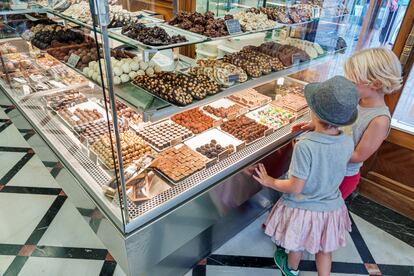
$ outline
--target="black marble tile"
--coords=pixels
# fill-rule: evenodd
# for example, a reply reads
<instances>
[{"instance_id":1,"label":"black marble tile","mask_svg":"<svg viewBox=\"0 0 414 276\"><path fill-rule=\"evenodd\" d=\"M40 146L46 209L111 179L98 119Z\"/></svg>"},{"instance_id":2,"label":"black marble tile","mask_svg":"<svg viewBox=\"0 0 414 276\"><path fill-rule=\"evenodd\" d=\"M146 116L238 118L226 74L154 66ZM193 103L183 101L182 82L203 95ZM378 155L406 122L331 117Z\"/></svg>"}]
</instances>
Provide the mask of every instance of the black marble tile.
<instances>
[{"instance_id":1,"label":"black marble tile","mask_svg":"<svg viewBox=\"0 0 414 276\"><path fill-rule=\"evenodd\" d=\"M358 229L356 224L353 219L351 213L350 216L352 223L352 230L350 234L350 235L357 250L360 256L364 263L368 263L375 264L375 261L370 251L361 234Z\"/></svg>"},{"instance_id":2,"label":"black marble tile","mask_svg":"<svg viewBox=\"0 0 414 276\"><path fill-rule=\"evenodd\" d=\"M31 153L30 151L25 154L6 174L0 179L0 184L2 185L6 185L24 166L34 155L34 153L31 149Z\"/></svg>"},{"instance_id":3,"label":"black marble tile","mask_svg":"<svg viewBox=\"0 0 414 276\"><path fill-rule=\"evenodd\" d=\"M85 259L100 260L104 260L108 253L109 252L105 249L88 248L68 247L45 246L37 246L31 255L31 256L36 257L41 257L64 258Z\"/></svg>"},{"instance_id":4,"label":"black marble tile","mask_svg":"<svg viewBox=\"0 0 414 276\"><path fill-rule=\"evenodd\" d=\"M414 247L414 221L396 212L370 200L362 196L358 196L353 199L347 202L348 208L351 212L355 214L384 231Z\"/></svg>"},{"instance_id":5,"label":"black marble tile","mask_svg":"<svg viewBox=\"0 0 414 276\"><path fill-rule=\"evenodd\" d=\"M114 275L114 274L116 267L117 263L114 261L105 261L101 269L99 276L110 276Z\"/></svg>"},{"instance_id":6,"label":"black marble tile","mask_svg":"<svg viewBox=\"0 0 414 276\"><path fill-rule=\"evenodd\" d=\"M0 132L4 131L7 127L11 125L12 123L10 119L0 119L0 124L1 122L0 128Z\"/></svg>"},{"instance_id":7,"label":"black marble tile","mask_svg":"<svg viewBox=\"0 0 414 276\"><path fill-rule=\"evenodd\" d=\"M32 151L32 149L31 148L17 147L0 146L0 152L19 152L26 153Z\"/></svg>"},{"instance_id":8,"label":"black marble tile","mask_svg":"<svg viewBox=\"0 0 414 276\"><path fill-rule=\"evenodd\" d=\"M53 168L50 172L53 177L56 178L60 172L63 168L63 166L60 162L56 162L55 166Z\"/></svg>"},{"instance_id":9,"label":"black marble tile","mask_svg":"<svg viewBox=\"0 0 414 276\"><path fill-rule=\"evenodd\" d=\"M0 105L0 108L4 109L4 112L7 114L11 111L15 109L16 107L13 105Z\"/></svg>"},{"instance_id":10,"label":"black marble tile","mask_svg":"<svg viewBox=\"0 0 414 276\"><path fill-rule=\"evenodd\" d=\"M60 188L53 188L37 187L33 187L13 186L4 186L2 190L0 192L5 193L11 193L28 194L32 194L51 195L57 195L63 190Z\"/></svg>"},{"instance_id":11,"label":"black marble tile","mask_svg":"<svg viewBox=\"0 0 414 276\"><path fill-rule=\"evenodd\" d=\"M19 132L23 134L23 138L27 141L37 133L33 130L35 129L22 129L18 128Z\"/></svg>"},{"instance_id":12,"label":"black marble tile","mask_svg":"<svg viewBox=\"0 0 414 276\"><path fill-rule=\"evenodd\" d=\"M378 266L383 276L391 275L394 276L414 276L414 265L412 266L392 265L384 265L378 264Z\"/></svg>"},{"instance_id":13,"label":"black marble tile","mask_svg":"<svg viewBox=\"0 0 414 276\"><path fill-rule=\"evenodd\" d=\"M206 276L206 266L204 265L198 265L194 267L192 271L192 276Z\"/></svg>"},{"instance_id":14,"label":"black marble tile","mask_svg":"<svg viewBox=\"0 0 414 276\"><path fill-rule=\"evenodd\" d=\"M26 242L26 244L31 244L36 245L42 237L55 217L56 216L63 205L67 197L65 196L57 196L53 203L36 227Z\"/></svg>"},{"instance_id":15,"label":"black marble tile","mask_svg":"<svg viewBox=\"0 0 414 276\"><path fill-rule=\"evenodd\" d=\"M0 244L0 255L17 255L22 246L21 245L11 244Z\"/></svg>"},{"instance_id":16,"label":"black marble tile","mask_svg":"<svg viewBox=\"0 0 414 276\"><path fill-rule=\"evenodd\" d=\"M259 257L242 256L222 255L210 255L207 259L207 265L214 265L231 266L244 267L267 268L276 268L273 258Z\"/></svg>"}]
</instances>

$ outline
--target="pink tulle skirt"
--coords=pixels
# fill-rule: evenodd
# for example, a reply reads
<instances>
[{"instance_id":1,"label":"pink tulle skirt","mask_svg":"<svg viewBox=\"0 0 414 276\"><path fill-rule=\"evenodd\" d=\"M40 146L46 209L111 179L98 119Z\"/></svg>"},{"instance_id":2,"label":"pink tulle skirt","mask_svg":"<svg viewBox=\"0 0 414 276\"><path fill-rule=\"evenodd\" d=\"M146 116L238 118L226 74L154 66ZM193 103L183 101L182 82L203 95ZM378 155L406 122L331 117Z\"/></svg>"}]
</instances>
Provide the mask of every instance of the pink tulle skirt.
<instances>
[{"instance_id":1,"label":"pink tulle skirt","mask_svg":"<svg viewBox=\"0 0 414 276\"><path fill-rule=\"evenodd\" d=\"M290 208L285 205L283 199L279 199L273 208L266 221L265 233L270 236L275 243L289 251L307 251L312 254L316 254L320 251L325 252L332 252L341 247L346 247L346 236L347 232L351 232L351 221L345 204L337 210L328 212L319 212L296 208Z\"/></svg>"}]
</instances>

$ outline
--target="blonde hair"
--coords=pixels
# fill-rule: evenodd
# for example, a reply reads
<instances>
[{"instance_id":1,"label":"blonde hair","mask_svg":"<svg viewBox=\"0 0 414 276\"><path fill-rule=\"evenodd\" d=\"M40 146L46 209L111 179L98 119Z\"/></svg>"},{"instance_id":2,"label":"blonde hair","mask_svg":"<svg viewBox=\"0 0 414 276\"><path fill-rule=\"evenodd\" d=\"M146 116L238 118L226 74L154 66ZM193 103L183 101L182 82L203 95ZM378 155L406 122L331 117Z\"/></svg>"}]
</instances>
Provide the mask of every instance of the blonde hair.
<instances>
[{"instance_id":1,"label":"blonde hair","mask_svg":"<svg viewBox=\"0 0 414 276\"><path fill-rule=\"evenodd\" d=\"M371 83L376 80L380 81L382 84L382 93L389 94L399 89L402 84L402 70L400 61L392 51L385 48L368 48L370 49L365 49L354 54L346 60L344 67L345 77L357 83Z\"/></svg>"}]
</instances>

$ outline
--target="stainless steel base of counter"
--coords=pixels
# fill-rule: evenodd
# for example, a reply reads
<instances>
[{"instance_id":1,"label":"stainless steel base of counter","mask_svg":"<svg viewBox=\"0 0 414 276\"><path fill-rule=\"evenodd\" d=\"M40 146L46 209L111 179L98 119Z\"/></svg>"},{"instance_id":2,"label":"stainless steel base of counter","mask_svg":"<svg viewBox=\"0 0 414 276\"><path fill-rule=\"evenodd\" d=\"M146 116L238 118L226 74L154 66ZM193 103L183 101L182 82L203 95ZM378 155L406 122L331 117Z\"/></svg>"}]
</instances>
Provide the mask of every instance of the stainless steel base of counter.
<instances>
[{"instance_id":1,"label":"stainless steel base of counter","mask_svg":"<svg viewBox=\"0 0 414 276\"><path fill-rule=\"evenodd\" d=\"M71 200L90 225L96 225L93 229L128 275L182 275L204 257L219 247L271 207L279 197L278 193L272 190L262 188L251 176L254 167L249 166L229 178L181 205L156 220L137 230L127 235L123 235L100 211L93 201L79 185L68 184L68 187L62 185ZM289 158L291 148L289 144L280 148L263 160L265 165L280 160L280 166L274 168L274 176L279 175L286 170L285 160Z\"/></svg>"}]
</instances>

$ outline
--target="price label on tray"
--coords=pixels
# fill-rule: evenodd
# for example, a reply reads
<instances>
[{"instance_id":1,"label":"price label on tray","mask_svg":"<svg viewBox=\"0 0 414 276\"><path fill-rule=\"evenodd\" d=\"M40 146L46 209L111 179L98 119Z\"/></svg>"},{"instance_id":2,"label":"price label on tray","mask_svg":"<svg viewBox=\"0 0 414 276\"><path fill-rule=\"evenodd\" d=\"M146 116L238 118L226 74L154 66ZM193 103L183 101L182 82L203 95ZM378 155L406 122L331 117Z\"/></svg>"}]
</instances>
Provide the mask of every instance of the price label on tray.
<instances>
[{"instance_id":1,"label":"price label on tray","mask_svg":"<svg viewBox=\"0 0 414 276\"><path fill-rule=\"evenodd\" d=\"M231 82L238 82L240 78L241 77L237 74L233 74L235 75L229 75L228 77L228 81Z\"/></svg>"},{"instance_id":2,"label":"price label on tray","mask_svg":"<svg viewBox=\"0 0 414 276\"><path fill-rule=\"evenodd\" d=\"M26 96L30 94L31 92L31 90L29 86L27 85L23 85L22 87L24 96Z\"/></svg>"},{"instance_id":3,"label":"price label on tray","mask_svg":"<svg viewBox=\"0 0 414 276\"><path fill-rule=\"evenodd\" d=\"M242 32L240 22L238 20L234 19L228 19L230 20L226 20L225 23L228 31L230 35L235 34L241 33Z\"/></svg>"},{"instance_id":4,"label":"price label on tray","mask_svg":"<svg viewBox=\"0 0 414 276\"><path fill-rule=\"evenodd\" d=\"M69 63L67 64L73 67L77 67L76 66L80 59L80 56L77 55L72 53L69 58L67 63Z\"/></svg>"}]
</instances>

